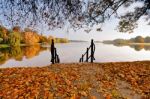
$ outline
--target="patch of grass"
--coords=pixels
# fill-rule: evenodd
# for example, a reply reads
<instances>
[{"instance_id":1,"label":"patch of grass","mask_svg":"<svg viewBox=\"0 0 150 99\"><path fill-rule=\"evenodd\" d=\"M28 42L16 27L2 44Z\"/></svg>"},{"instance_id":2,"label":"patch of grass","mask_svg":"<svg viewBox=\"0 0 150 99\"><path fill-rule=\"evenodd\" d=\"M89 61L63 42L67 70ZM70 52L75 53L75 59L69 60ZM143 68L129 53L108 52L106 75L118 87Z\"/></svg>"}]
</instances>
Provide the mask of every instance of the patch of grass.
<instances>
[{"instance_id":1,"label":"patch of grass","mask_svg":"<svg viewBox=\"0 0 150 99\"><path fill-rule=\"evenodd\" d=\"M8 44L0 44L0 48L7 48L11 46ZM25 46L27 46L27 44L20 44L20 47Z\"/></svg>"},{"instance_id":2,"label":"patch of grass","mask_svg":"<svg viewBox=\"0 0 150 99\"><path fill-rule=\"evenodd\" d=\"M0 48L6 48L10 46L7 44L0 44Z\"/></svg>"}]
</instances>

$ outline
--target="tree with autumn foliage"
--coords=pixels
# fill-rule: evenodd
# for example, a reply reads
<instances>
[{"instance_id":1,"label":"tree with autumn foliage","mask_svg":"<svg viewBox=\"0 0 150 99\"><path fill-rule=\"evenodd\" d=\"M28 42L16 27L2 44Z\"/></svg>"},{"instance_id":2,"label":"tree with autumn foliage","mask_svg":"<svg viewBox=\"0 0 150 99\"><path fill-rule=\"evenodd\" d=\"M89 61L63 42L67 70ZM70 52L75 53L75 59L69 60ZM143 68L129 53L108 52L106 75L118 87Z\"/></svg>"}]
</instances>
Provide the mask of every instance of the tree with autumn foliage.
<instances>
[{"instance_id":1,"label":"tree with autumn foliage","mask_svg":"<svg viewBox=\"0 0 150 99\"><path fill-rule=\"evenodd\" d=\"M0 38L4 39L3 40L3 43L7 43L8 39L8 35L9 33L8 28L7 30L4 26L0 26Z\"/></svg>"},{"instance_id":2,"label":"tree with autumn foliage","mask_svg":"<svg viewBox=\"0 0 150 99\"><path fill-rule=\"evenodd\" d=\"M144 38L146 39L145 40L144 39L145 43L150 43L150 37L148 36Z\"/></svg>"},{"instance_id":3,"label":"tree with autumn foliage","mask_svg":"<svg viewBox=\"0 0 150 99\"><path fill-rule=\"evenodd\" d=\"M49 42L48 41L48 40L46 36L44 36L40 35L40 41L38 42L43 43Z\"/></svg>"},{"instance_id":4,"label":"tree with autumn foliage","mask_svg":"<svg viewBox=\"0 0 150 99\"><path fill-rule=\"evenodd\" d=\"M9 33L9 45L12 46L20 46L21 37L19 33L20 32L16 32L12 31L14 32Z\"/></svg>"},{"instance_id":5,"label":"tree with autumn foliage","mask_svg":"<svg viewBox=\"0 0 150 99\"><path fill-rule=\"evenodd\" d=\"M19 26L15 26L11 29L16 32L21 32L21 27Z\"/></svg>"},{"instance_id":6,"label":"tree with autumn foliage","mask_svg":"<svg viewBox=\"0 0 150 99\"><path fill-rule=\"evenodd\" d=\"M48 43L52 44L51 43L53 39L55 43L56 41L56 40L53 36L49 36L47 39Z\"/></svg>"},{"instance_id":7,"label":"tree with autumn foliage","mask_svg":"<svg viewBox=\"0 0 150 99\"><path fill-rule=\"evenodd\" d=\"M64 38L55 38L56 43L65 43L69 42L68 39Z\"/></svg>"},{"instance_id":8,"label":"tree with autumn foliage","mask_svg":"<svg viewBox=\"0 0 150 99\"><path fill-rule=\"evenodd\" d=\"M135 39L135 43L144 43L144 38L141 36L137 36Z\"/></svg>"},{"instance_id":9,"label":"tree with autumn foliage","mask_svg":"<svg viewBox=\"0 0 150 99\"><path fill-rule=\"evenodd\" d=\"M33 31L29 29L27 30L26 28L25 31L24 30L22 37L23 35L23 41L26 43L24 44L33 45L36 43L39 43L40 41L40 37L37 32Z\"/></svg>"},{"instance_id":10,"label":"tree with autumn foliage","mask_svg":"<svg viewBox=\"0 0 150 99\"><path fill-rule=\"evenodd\" d=\"M21 26L15 26L11 29L9 30L6 28L2 26L0 26L0 43L7 44L9 44L11 46L20 46L20 44L34 45L38 43L48 43L50 44L52 40L52 39L57 43L67 43L68 41L68 39L64 38L55 38L52 36L48 36L48 37L41 35L38 34L38 32L29 28L25 28L23 32L20 27Z\"/></svg>"}]
</instances>

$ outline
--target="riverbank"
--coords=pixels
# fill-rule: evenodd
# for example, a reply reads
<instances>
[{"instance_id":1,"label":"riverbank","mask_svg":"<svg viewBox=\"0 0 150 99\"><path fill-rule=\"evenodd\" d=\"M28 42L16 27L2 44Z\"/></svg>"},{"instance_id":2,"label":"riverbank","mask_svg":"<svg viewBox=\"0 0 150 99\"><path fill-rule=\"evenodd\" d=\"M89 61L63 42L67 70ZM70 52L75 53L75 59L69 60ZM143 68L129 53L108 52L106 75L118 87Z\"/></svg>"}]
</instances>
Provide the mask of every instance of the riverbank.
<instances>
[{"instance_id":1,"label":"riverbank","mask_svg":"<svg viewBox=\"0 0 150 99\"><path fill-rule=\"evenodd\" d=\"M92 99L142 99L149 99L150 97L150 61L142 61L140 62L134 62L100 63L85 63L63 64L57 64L44 67L21 68L10 68L0 69L0 98L5 99L10 99L14 96L14 99L33 98L42 98L46 99L46 97L50 97L48 99L58 98L69 99L83 99L87 97L87 98Z\"/></svg>"},{"instance_id":2,"label":"riverbank","mask_svg":"<svg viewBox=\"0 0 150 99\"><path fill-rule=\"evenodd\" d=\"M30 45L22 43L22 45L21 43L19 47L28 46L40 45L43 46L47 45L50 46L50 44L48 43L36 43L32 45ZM5 48L9 48L11 46L8 44L0 44L0 49ZM57 42L55 43L61 44L66 43L70 43L68 42L58 42L60 43ZM15 46L14 45L14 47L15 47ZM18 47L18 46L17 45L17 47Z\"/></svg>"},{"instance_id":3,"label":"riverbank","mask_svg":"<svg viewBox=\"0 0 150 99\"><path fill-rule=\"evenodd\" d=\"M9 44L0 44L0 49L2 49L2 48L9 48L10 46ZM19 47L23 47L23 46L30 46L26 44L20 44L20 46ZM37 43L38 44L38 43ZM18 47L18 46L17 47Z\"/></svg>"}]
</instances>

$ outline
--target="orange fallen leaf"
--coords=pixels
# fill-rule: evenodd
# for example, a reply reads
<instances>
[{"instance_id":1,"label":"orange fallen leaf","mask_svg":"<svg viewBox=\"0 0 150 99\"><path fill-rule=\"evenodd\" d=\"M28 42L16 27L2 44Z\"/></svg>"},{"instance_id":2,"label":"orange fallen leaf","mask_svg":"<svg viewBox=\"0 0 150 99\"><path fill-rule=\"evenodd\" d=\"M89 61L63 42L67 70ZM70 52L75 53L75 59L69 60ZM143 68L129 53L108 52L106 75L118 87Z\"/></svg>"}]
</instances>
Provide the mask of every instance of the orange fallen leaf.
<instances>
[{"instance_id":1,"label":"orange fallen leaf","mask_svg":"<svg viewBox=\"0 0 150 99\"><path fill-rule=\"evenodd\" d=\"M107 94L106 97L106 99L111 99L111 98L110 94Z\"/></svg>"}]
</instances>

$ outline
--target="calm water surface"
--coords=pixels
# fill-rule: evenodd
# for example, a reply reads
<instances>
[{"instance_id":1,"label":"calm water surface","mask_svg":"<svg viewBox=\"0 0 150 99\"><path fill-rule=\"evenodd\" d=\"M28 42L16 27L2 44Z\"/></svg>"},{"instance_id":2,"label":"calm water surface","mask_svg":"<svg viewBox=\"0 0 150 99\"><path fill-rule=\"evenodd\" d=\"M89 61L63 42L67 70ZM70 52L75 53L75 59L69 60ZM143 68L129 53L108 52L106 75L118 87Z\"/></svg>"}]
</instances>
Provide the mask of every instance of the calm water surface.
<instances>
[{"instance_id":1,"label":"calm water surface","mask_svg":"<svg viewBox=\"0 0 150 99\"><path fill-rule=\"evenodd\" d=\"M0 49L0 68L15 67L22 67L45 66L50 64L51 54L48 46L46 47L41 47L38 45L34 46L26 47L19 48L21 47L14 48ZM124 46L120 47L112 45L108 45L100 43L95 43L96 47L95 56L95 62L115 62L130 61L149 60L150 60L150 47L136 46ZM90 44L91 43L87 43L83 42L85 43L72 43L60 44L56 44L57 51L59 55L61 63L74 63L79 62L79 59L84 52L85 54L86 49Z\"/></svg>"}]
</instances>

